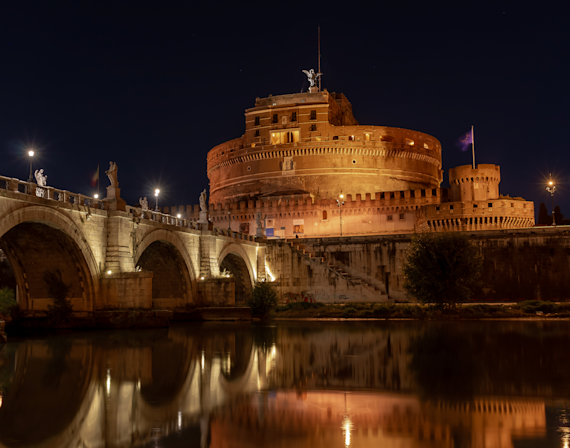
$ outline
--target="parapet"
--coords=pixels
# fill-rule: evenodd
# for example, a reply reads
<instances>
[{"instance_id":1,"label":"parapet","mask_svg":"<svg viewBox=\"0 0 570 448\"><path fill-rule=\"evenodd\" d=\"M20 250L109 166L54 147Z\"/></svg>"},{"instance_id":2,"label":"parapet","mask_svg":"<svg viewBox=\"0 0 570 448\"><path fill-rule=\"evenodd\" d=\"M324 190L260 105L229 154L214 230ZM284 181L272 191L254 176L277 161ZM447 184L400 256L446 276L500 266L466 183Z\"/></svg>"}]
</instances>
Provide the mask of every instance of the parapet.
<instances>
[{"instance_id":1,"label":"parapet","mask_svg":"<svg viewBox=\"0 0 570 448\"><path fill-rule=\"evenodd\" d=\"M449 170L449 180L451 192L451 200L462 202L477 201L494 200L499 198L500 168L498 165L488 164L478 164L474 170L472 165L465 165L453 168Z\"/></svg>"}]
</instances>

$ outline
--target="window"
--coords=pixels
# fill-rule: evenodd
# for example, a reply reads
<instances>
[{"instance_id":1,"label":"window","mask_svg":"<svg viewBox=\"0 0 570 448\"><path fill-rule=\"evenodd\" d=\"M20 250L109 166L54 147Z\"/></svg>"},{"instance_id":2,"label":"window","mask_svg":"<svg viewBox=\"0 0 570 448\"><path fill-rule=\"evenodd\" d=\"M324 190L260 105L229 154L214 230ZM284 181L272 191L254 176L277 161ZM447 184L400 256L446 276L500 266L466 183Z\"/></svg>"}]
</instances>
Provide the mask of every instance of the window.
<instances>
[{"instance_id":1,"label":"window","mask_svg":"<svg viewBox=\"0 0 570 448\"><path fill-rule=\"evenodd\" d=\"M394 141L394 137L390 136L382 136L381 139L381 141L388 142L392 142Z\"/></svg>"},{"instance_id":2,"label":"window","mask_svg":"<svg viewBox=\"0 0 570 448\"><path fill-rule=\"evenodd\" d=\"M271 132L271 144L274 145L289 143L295 143L299 142L299 130L289 131Z\"/></svg>"},{"instance_id":3,"label":"window","mask_svg":"<svg viewBox=\"0 0 570 448\"><path fill-rule=\"evenodd\" d=\"M310 120L316 120L317 118L317 111L315 110L311 110L310 113Z\"/></svg>"},{"instance_id":4,"label":"window","mask_svg":"<svg viewBox=\"0 0 570 448\"><path fill-rule=\"evenodd\" d=\"M399 216L400 221L401 220L404 220L405 218L405 214L401 213Z\"/></svg>"},{"instance_id":5,"label":"window","mask_svg":"<svg viewBox=\"0 0 570 448\"><path fill-rule=\"evenodd\" d=\"M387 221L393 221L393 216L391 215L387 215Z\"/></svg>"},{"instance_id":6,"label":"window","mask_svg":"<svg viewBox=\"0 0 570 448\"><path fill-rule=\"evenodd\" d=\"M322 218L323 220L327 220L328 218L327 219L328 214L327 216L327 211L325 210L323 210L322 214Z\"/></svg>"},{"instance_id":7,"label":"window","mask_svg":"<svg viewBox=\"0 0 570 448\"><path fill-rule=\"evenodd\" d=\"M333 135L332 140L338 140L338 136L334 136Z\"/></svg>"},{"instance_id":8,"label":"window","mask_svg":"<svg viewBox=\"0 0 570 448\"><path fill-rule=\"evenodd\" d=\"M370 141L370 134L366 133L364 136L364 140L366 141Z\"/></svg>"},{"instance_id":9,"label":"window","mask_svg":"<svg viewBox=\"0 0 570 448\"><path fill-rule=\"evenodd\" d=\"M297 112L292 112L291 117L291 122L296 122L297 120Z\"/></svg>"},{"instance_id":10,"label":"window","mask_svg":"<svg viewBox=\"0 0 570 448\"><path fill-rule=\"evenodd\" d=\"M493 204L492 203L488 203L488 207L491 208L493 207Z\"/></svg>"},{"instance_id":11,"label":"window","mask_svg":"<svg viewBox=\"0 0 570 448\"><path fill-rule=\"evenodd\" d=\"M473 208L478 208L478 205L477 204L473 204Z\"/></svg>"},{"instance_id":12,"label":"window","mask_svg":"<svg viewBox=\"0 0 570 448\"><path fill-rule=\"evenodd\" d=\"M406 138L405 140L405 144L410 146L414 146L415 143L414 142L412 139Z\"/></svg>"},{"instance_id":13,"label":"window","mask_svg":"<svg viewBox=\"0 0 570 448\"><path fill-rule=\"evenodd\" d=\"M278 124L278 114L273 114L272 121L272 123L276 124L277 122Z\"/></svg>"},{"instance_id":14,"label":"window","mask_svg":"<svg viewBox=\"0 0 570 448\"><path fill-rule=\"evenodd\" d=\"M453 210L453 207L455 206L451 205L449 207L450 210Z\"/></svg>"},{"instance_id":15,"label":"window","mask_svg":"<svg viewBox=\"0 0 570 448\"><path fill-rule=\"evenodd\" d=\"M317 128L316 124L312 124L310 127L310 131L316 131L317 129Z\"/></svg>"},{"instance_id":16,"label":"window","mask_svg":"<svg viewBox=\"0 0 570 448\"><path fill-rule=\"evenodd\" d=\"M515 207L514 203L511 203L511 207Z\"/></svg>"},{"instance_id":17,"label":"window","mask_svg":"<svg viewBox=\"0 0 570 448\"><path fill-rule=\"evenodd\" d=\"M260 136L260 132L261 131L257 130L255 132L255 137L259 137Z\"/></svg>"},{"instance_id":18,"label":"window","mask_svg":"<svg viewBox=\"0 0 570 448\"><path fill-rule=\"evenodd\" d=\"M354 158L352 161L353 164L356 164L357 162Z\"/></svg>"},{"instance_id":19,"label":"window","mask_svg":"<svg viewBox=\"0 0 570 448\"><path fill-rule=\"evenodd\" d=\"M424 149L429 150L429 145L426 143L424 143Z\"/></svg>"},{"instance_id":20,"label":"window","mask_svg":"<svg viewBox=\"0 0 570 448\"><path fill-rule=\"evenodd\" d=\"M354 135L349 135L348 138L349 141L354 141Z\"/></svg>"},{"instance_id":21,"label":"window","mask_svg":"<svg viewBox=\"0 0 570 448\"><path fill-rule=\"evenodd\" d=\"M260 124L260 117L258 116L255 117L255 123L254 121L255 126L259 126Z\"/></svg>"},{"instance_id":22,"label":"window","mask_svg":"<svg viewBox=\"0 0 570 448\"><path fill-rule=\"evenodd\" d=\"M440 206L436 206L436 211L439 211L440 210Z\"/></svg>"}]
</instances>

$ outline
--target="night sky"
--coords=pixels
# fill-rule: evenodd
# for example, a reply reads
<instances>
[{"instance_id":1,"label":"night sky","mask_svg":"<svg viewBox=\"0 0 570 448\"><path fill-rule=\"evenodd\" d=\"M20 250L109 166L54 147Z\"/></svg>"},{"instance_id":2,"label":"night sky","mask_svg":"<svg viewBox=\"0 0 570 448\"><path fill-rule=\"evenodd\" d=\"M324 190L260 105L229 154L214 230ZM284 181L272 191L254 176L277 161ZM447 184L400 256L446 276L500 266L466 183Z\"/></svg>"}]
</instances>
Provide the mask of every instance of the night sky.
<instances>
[{"instance_id":1,"label":"night sky","mask_svg":"<svg viewBox=\"0 0 570 448\"><path fill-rule=\"evenodd\" d=\"M360 124L395 126L425 132L439 139L443 146L444 187L450 167L471 164L471 153L458 151L454 142L474 124L477 162L501 165L501 193L524 198L551 205L544 181L551 171L557 180L556 202L570 218L570 192L567 186L570 118L566 101L569 96L569 21L560 3L477 1L449 7L450 2L370 2L366 3L304 2L247 3L193 2L46 2L6 1L0 5L0 175L27 179L29 167L26 149L35 148L34 168L44 168L50 186L91 195L90 179L100 163L102 192L109 183L104 173L110 160L117 162L122 197L133 205L159 187L162 191L160 205L196 204L201 190L207 187L206 154L213 146L244 134L244 109L253 106L256 97L298 92L308 87L302 69L317 68L317 26L321 25L323 88L348 95Z\"/></svg>"}]
</instances>

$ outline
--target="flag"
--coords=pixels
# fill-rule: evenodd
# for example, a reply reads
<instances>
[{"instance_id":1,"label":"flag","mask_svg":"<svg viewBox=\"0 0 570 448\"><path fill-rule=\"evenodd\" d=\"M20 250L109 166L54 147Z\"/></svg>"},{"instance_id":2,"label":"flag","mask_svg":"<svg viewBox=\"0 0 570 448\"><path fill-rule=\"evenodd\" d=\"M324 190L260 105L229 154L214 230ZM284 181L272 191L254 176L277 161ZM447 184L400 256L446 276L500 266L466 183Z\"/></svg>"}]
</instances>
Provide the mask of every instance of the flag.
<instances>
[{"instance_id":1,"label":"flag","mask_svg":"<svg viewBox=\"0 0 570 448\"><path fill-rule=\"evenodd\" d=\"M99 179L99 164L95 173L92 177L91 182L91 186L96 186Z\"/></svg>"},{"instance_id":2,"label":"flag","mask_svg":"<svg viewBox=\"0 0 570 448\"><path fill-rule=\"evenodd\" d=\"M473 138L472 131L469 131L463 135L457 140L456 145L459 148L464 152L468 150L469 144L470 146L473 142Z\"/></svg>"}]
</instances>

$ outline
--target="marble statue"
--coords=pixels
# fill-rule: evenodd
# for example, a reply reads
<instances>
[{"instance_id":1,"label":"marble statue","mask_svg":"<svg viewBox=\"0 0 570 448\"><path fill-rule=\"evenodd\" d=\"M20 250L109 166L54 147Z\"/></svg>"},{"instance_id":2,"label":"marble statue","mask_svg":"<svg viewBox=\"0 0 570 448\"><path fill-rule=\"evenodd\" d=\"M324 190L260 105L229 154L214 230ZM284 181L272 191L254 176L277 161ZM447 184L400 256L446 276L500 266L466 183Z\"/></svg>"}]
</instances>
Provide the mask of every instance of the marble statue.
<instances>
[{"instance_id":1,"label":"marble statue","mask_svg":"<svg viewBox=\"0 0 570 448\"><path fill-rule=\"evenodd\" d=\"M110 160L110 165L109 170L105 171L110 181L112 187L119 187L118 176L118 167L116 163L111 161Z\"/></svg>"},{"instance_id":2,"label":"marble statue","mask_svg":"<svg viewBox=\"0 0 570 448\"><path fill-rule=\"evenodd\" d=\"M262 228L262 225L261 220L262 222L262 217L261 212L257 212L256 217L256 224L257 228Z\"/></svg>"},{"instance_id":3,"label":"marble statue","mask_svg":"<svg viewBox=\"0 0 570 448\"><path fill-rule=\"evenodd\" d=\"M315 86L318 79L321 75L321 73L315 73L314 69L310 69L309 71L305 70L301 70L307 75L310 86L310 87L314 87Z\"/></svg>"},{"instance_id":4,"label":"marble statue","mask_svg":"<svg viewBox=\"0 0 570 448\"><path fill-rule=\"evenodd\" d=\"M45 170L41 169L39 170L35 170L35 173L34 173L38 187L36 189L36 196L42 198L46 197L46 190L40 187L45 187L47 184L47 175L42 174Z\"/></svg>"},{"instance_id":5,"label":"marble statue","mask_svg":"<svg viewBox=\"0 0 570 448\"><path fill-rule=\"evenodd\" d=\"M141 209L144 211L148 211L149 210L149 206L148 202L147 197L145 197L139 199L139 204L141 205Z\"/></svg>"},{"instance_id":6,"label":"marble statue","mask_svg":"<svg viewBox=\"0 0 570 448\"><path fill-rule=\"evenodd\" d=\"M38 170L35 170L35 172L34 174L36 179L37 185L41 187L45 187L47 184L47 175L45 175L43 174L44 170L42 169Z\"/></svg>"},{"instance_id":7,"label":"marble statue","mask_svg":"<svg viewBox=\"0 0 570 448\"><path fill-rule=\"evenodd\" d=\"M206 202L207 196L206 189L204 189L200 196L199 201L200 199L200 211L203 212L207 212L207 206Z\"/></svg>"}]
</instances>

